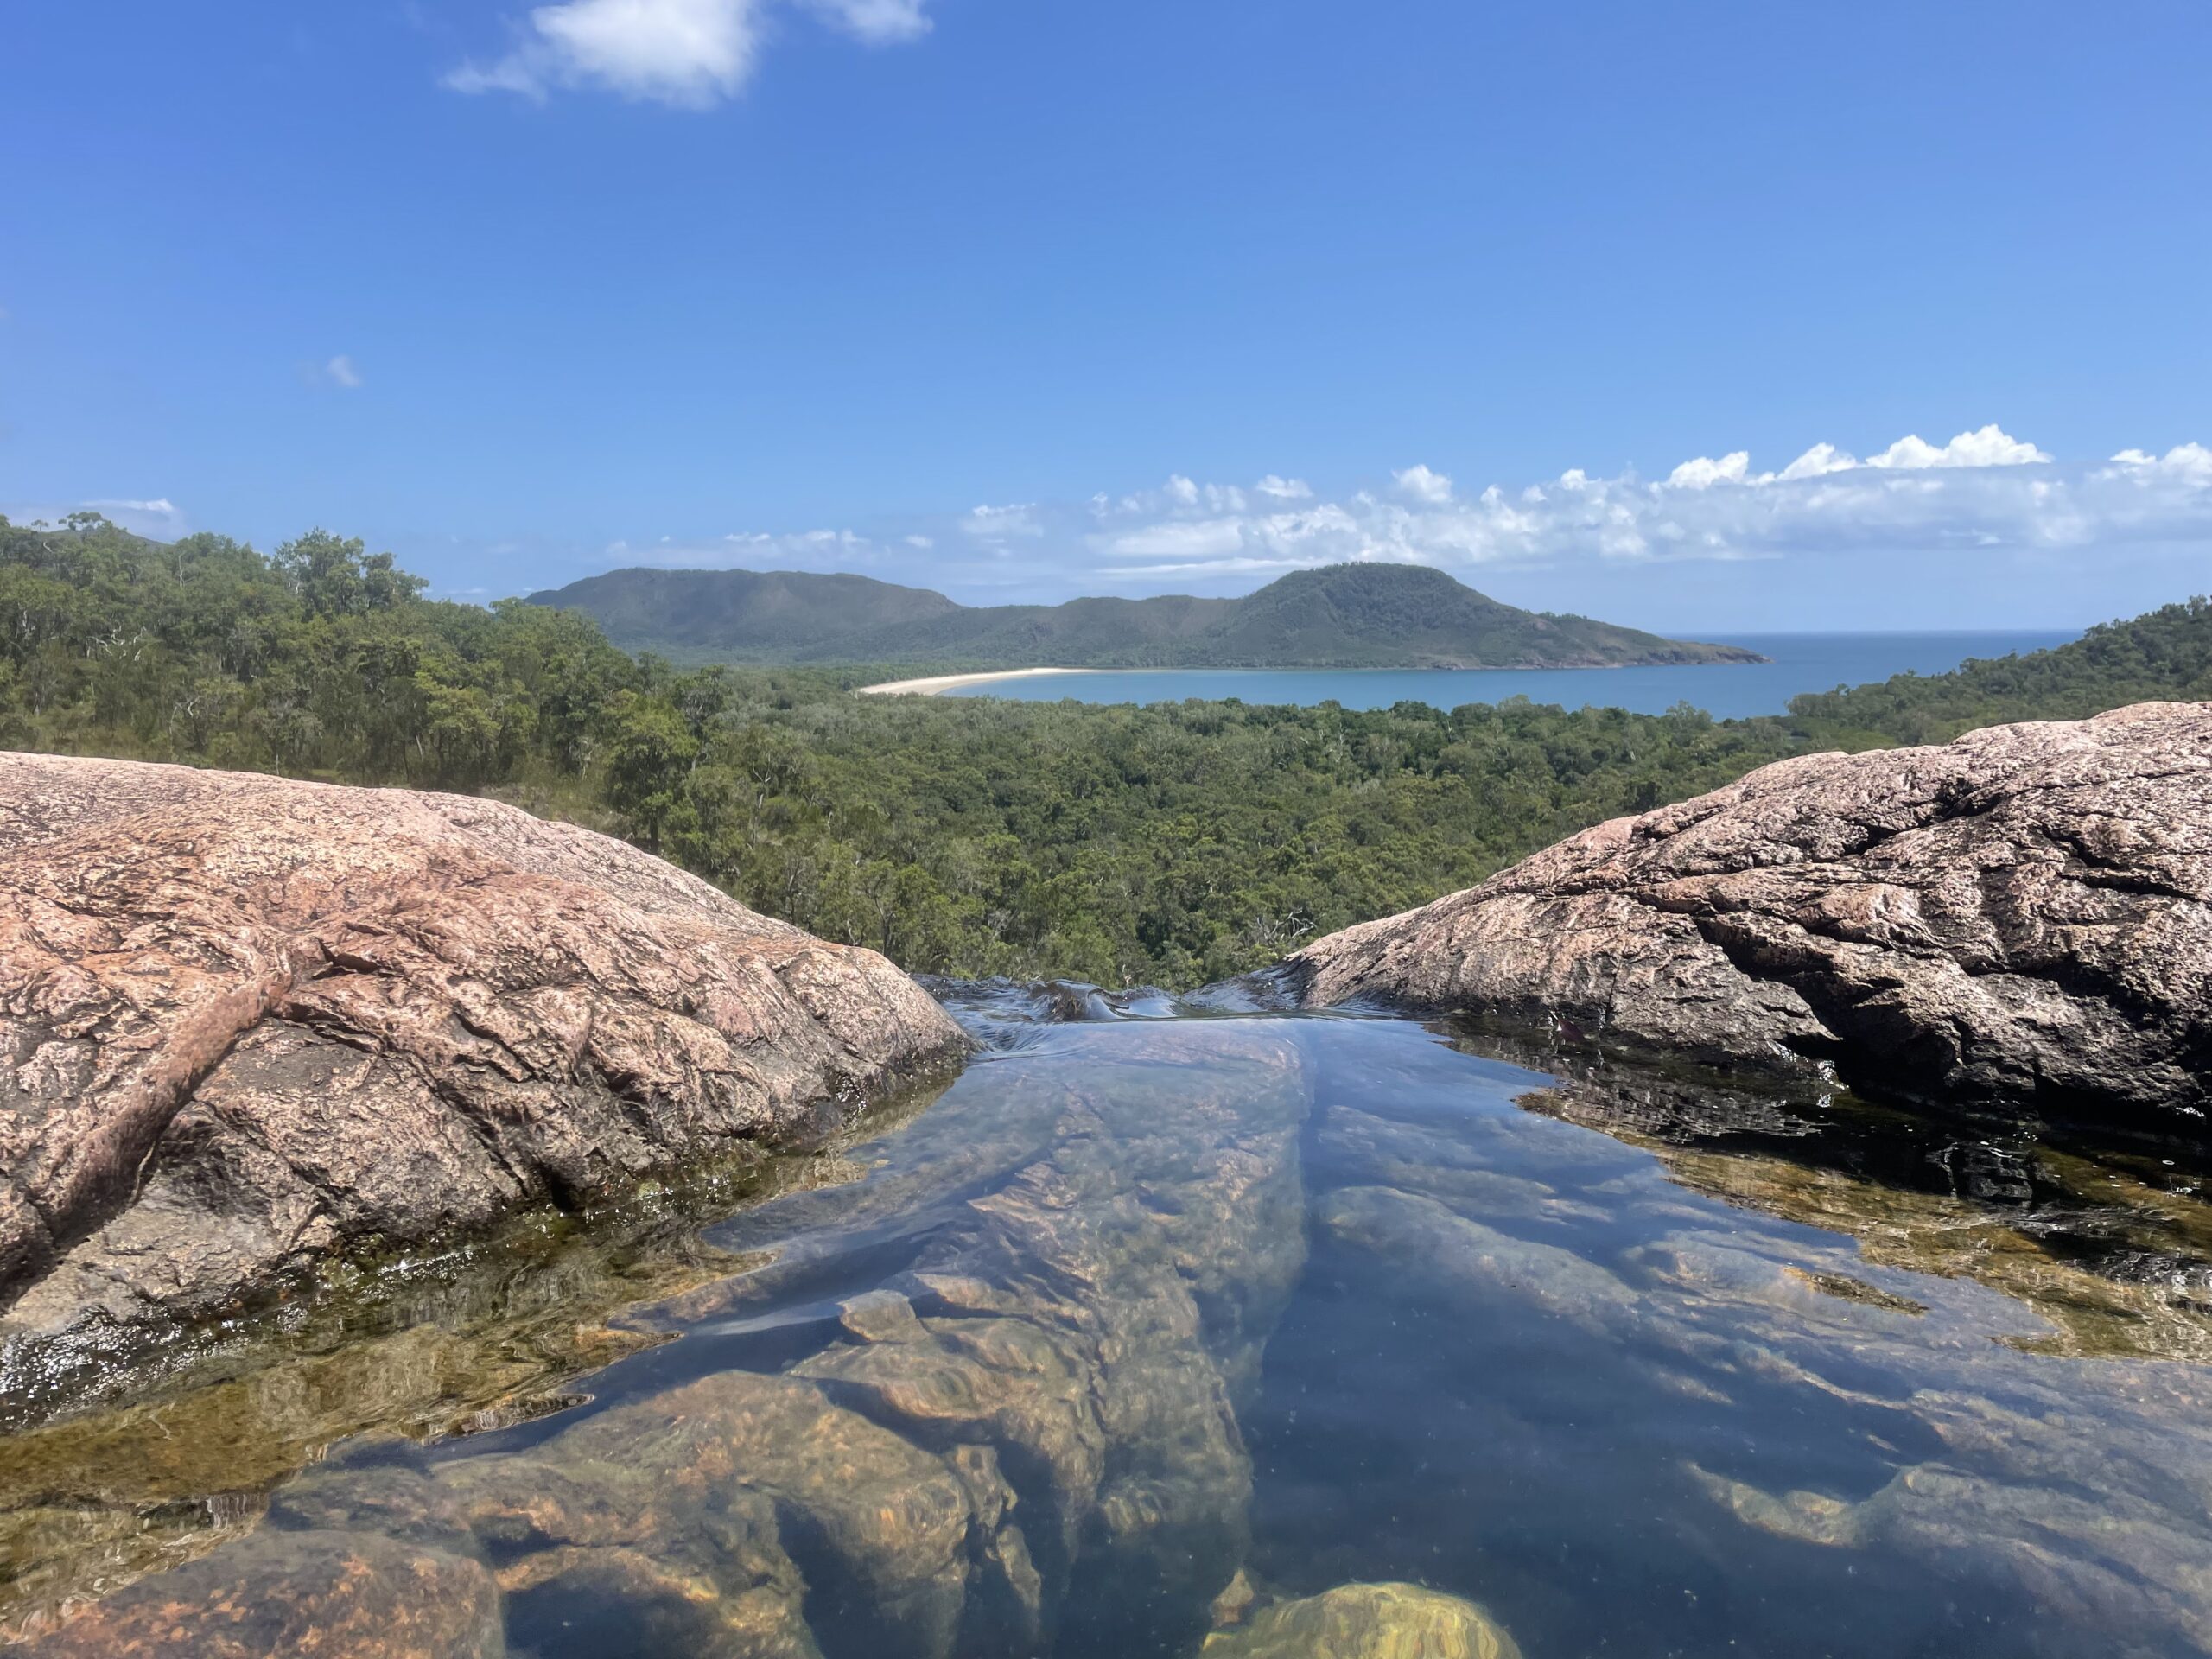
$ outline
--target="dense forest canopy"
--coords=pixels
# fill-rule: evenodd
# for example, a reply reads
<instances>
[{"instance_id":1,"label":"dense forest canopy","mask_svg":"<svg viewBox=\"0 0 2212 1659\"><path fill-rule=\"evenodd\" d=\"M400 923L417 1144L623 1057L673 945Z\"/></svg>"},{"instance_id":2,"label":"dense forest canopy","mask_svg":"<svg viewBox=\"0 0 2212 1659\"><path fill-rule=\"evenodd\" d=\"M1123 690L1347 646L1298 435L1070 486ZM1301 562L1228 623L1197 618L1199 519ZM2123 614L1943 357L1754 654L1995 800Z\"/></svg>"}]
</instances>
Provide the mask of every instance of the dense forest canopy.
<instances>
[{"instance_id":1,"label":"dense forest canopy","mask_svg":"<svg viewBox=\"0 0 2212 1659\"><path fill-rule=\"evenodd\" d=\"M2079 716L2144 698L2212 698L2212 606L2199 599L2103 627L2061 649L1797 698L1789 716L1721 723L1686 705L1656 716L1511 702L1443 711L1410 702L1375 712L1194 701L1153 707L852 696L865 671L677 669L616 650L584 616L513 601L486 608L424 600L420 582L359 543L315 531L266 555L215 535L156 544L87 515L56 529L0 524L0 744L483 792L629 836L721 885L747 903L827 937L879 948L911 969L1190 985L1260 965L1320 932L1427 901L1594 821L1703 791L1766 761L1812 749L1942 740L1994 720Z\"/></svg>"},{"instance_id":2,"label":"dense forest canopy","mask_svg":"<svg viewBox=\"0 0 2212 1659\"><path fill-rule=\"evenodd\" d=\"M1431 568L1371 562L1294 571L1243 597L1081 598L1057 605L962 606L938 594L845 574L621 569L532 596L532 602L583 611L618 644L688 661L768 664L898 663L916 668L1548 666L1762 660L1744 648L1680 641L1579 616L1536 613L1499 602Z\"/></svg>"}]
</instances>

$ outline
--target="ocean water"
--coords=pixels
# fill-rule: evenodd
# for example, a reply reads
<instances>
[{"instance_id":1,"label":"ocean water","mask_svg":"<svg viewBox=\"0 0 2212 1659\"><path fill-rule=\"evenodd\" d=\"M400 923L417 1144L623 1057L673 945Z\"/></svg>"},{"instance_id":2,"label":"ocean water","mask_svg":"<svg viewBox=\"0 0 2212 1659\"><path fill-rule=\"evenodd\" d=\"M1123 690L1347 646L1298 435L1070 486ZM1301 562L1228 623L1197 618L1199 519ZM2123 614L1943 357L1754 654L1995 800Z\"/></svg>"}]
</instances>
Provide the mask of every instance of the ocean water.
<instances>
[{"instance_id":1,"label":"ocean water","mask_svg":"<svg viewBox=\"0 0 2212 1659\"><path fill-rule=\"evenodd\" d=\"M1572 708L1593 705L1655 715L1684 701L1725 719L1784 713L1793 696L1885 679L1898 673L1936 674L1951 671L1970 658L1995 658L2050 648L2079 636L2065 631L1731 634L1715 639L1757 651L1772 660L1765 664L1543 670L1179 670L1071 672L962 686L944 695L1104 703L1238 698L1249 703L1313 705L1332 700L1351 709L1378 709L1410 700L1443 709L1518 697Z\"/></svg>"},{"instance_id":2,"label":"ocean water","mask_svg":"<svg viewBox=\"0 0 2212 1659\"><path fill-rule=\"evenodd\" d=\"M141 1406L0 1438L0 1637L49 1628L71 1604L116 1595L115 1632L152 1630L179 1654L216 1629L244 1652L295 1652L381 1605L448 1639L430 1650L540 1659L1291 1659L1372 1654L1643 1659L2164 1659L2212 1643L2212 1214L2184 1150L1885 1113L1817 1085L1770 1090L1618 1066L1402 1020L1249 1014L1079 988L938 985L983 1046L957 1081L879 1111L826 1151L718 1204L678 1201L643 1232L553 1245L474 1294L454 1289L260 1367L239 1347Z\"/></svg>"}]
</instances>

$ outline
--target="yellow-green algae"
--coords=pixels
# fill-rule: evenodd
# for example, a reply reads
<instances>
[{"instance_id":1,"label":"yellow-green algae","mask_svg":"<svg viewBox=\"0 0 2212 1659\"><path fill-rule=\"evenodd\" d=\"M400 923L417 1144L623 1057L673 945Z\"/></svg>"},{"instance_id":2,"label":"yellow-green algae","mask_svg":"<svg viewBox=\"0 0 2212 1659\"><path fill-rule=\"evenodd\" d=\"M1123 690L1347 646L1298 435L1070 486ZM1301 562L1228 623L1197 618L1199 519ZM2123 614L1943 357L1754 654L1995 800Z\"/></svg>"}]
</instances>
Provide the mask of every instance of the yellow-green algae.
<instances>
[{"instance_id":1,"label":"yellow-green algae","mask_svg":"<svg viewBox=\"0 0 2212 1659\"><path fill-rule=\"evenodd\" d=\"M1202 1650L1208 1659L1522 1659L1515 1641L1478 1605L1459 1598L1406 1583L1345 1585L1310 1599L1275 1604L1259 1611L1245 1628L1216 1632L1206 1638Z\"/></svg>"}]
</instances>

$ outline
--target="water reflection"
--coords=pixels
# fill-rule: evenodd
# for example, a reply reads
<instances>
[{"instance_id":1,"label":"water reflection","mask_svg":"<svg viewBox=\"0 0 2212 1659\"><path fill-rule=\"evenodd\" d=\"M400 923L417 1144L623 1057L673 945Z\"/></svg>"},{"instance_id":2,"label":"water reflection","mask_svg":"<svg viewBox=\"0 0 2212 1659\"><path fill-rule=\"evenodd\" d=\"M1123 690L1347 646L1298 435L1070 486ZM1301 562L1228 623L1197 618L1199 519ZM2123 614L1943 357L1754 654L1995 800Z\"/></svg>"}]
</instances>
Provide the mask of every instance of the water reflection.
<instances>
[{"instance_id":1,"label":"water reflection","mask_svg":"<svg viewBox=\"0 0 2212 1659\"><path fill-rule=\"evenodd\" d=\"M988 987L964 1010L996 1048L927 1109L842 1148L820 1179L792 1175L702 1234L689 1226L543 1291L532 1315L402 1331L0 1442L0 1559L13 1562L17 1623L153 1566L199 1558L99 1603L35 1644L48 1653L187 1650L217 1616L238 1652L289 1652L310 1631L327 1655L881 1656L1173 1655L2171 1654L2212 1644L2212 1380L2202 1285L2212 1230L2180 1163L1877 1116L1835 1096L1735 1094L1707 1079L1611 1071L1568 1056L1535 1076L1499 1039L1379 1020L1175 1017L1171 1005ZM156 1517L177 1510L151 1550L55 1533L54 1516ZM238 1472L230 1510L208 1510L210 1452ZM123 1478L158 1432L188 1448ZM240 1407L248 1397L320 1398L316 1410ZM556 1331L606 1345L562 1356Z\"/></svg>"}]
</instances>

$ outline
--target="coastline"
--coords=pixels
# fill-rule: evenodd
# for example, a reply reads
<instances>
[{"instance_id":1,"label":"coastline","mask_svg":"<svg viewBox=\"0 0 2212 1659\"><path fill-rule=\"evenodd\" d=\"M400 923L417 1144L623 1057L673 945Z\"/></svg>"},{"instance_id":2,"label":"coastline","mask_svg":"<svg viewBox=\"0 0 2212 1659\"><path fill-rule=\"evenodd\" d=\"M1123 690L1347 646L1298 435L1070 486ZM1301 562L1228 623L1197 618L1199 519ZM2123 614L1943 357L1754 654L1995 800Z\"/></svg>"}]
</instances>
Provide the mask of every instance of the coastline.
<instances>
[{"instance_id":1,"label":"coastline","mask_svg":"<svg viewBox=\"0 0 2212 1659\"><path fill-rule=\"evenodd\" d=\"M1608 663L1529 664L1426 664L1303 667L1239 666L1177 667L1032 667L1007 670L964 672L912 678L854 688L855 695L935 695L962 687L1044 676L1062 675L1306 673L1434 673L1584 671L1643 667L1714 667L1770 665L1772 658L1758 657L1700 663Z\"/></svg>"},{"instance_id":2,"label":"coastline","mask_svg":"<svg viewBox=\"0 0 2212 1659\"><path fill-rule=\"evenodd\" d=\"M958 687L1014 679L1058 674L1147 671L1140 670L1094 670L1052 667L1035 667L1021 669L950 674L914 678L855 688L856 695L913 695L931 696Z\"/></svg>"},{"instance_id":3,"label":"coastline","mask_svg":"<svg viewBox=\"0 0 2212 1659\"><path fill-rule=\"evenodd\" d=\"M1406 699L1440 708L1525 696L1535 703L1620 708L1655 715L1678 702L1688 702L1720 721L1787 714L1789 698L1810 688L1884 681L1899 673L1938 674L1954 671L1961 661L2050 649L2079 635L2062 630L1929 630L1740 635L1727 643L1758 658L1749 662L1614 664L1546 667L1491 665L1478 669L1389 667L1286 669L1036 666L1024 669L949 671L867 685L866 692L1025 701L1144 703L1234 696L1250 703L1312 705L1325 700L1365 710ZM1022 683L1046 673L1060 677L1056 683Z\"/></svg>"}]
</instances>

